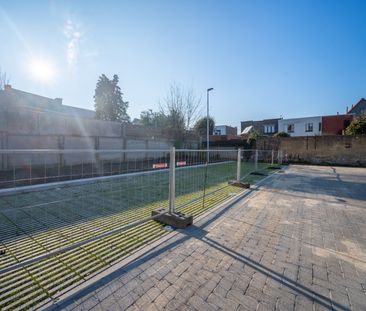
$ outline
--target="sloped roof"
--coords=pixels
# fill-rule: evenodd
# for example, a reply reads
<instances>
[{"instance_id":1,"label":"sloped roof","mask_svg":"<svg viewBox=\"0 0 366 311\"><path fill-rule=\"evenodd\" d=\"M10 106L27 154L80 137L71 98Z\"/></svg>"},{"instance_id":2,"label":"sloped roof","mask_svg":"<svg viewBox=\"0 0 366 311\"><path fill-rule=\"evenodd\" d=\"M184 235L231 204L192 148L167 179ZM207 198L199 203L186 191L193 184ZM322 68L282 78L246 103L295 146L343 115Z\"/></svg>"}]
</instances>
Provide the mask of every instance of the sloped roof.
<instances>
[{"instance_id":1,"label":"sloped roof","mask_svg":"<svg viewBox=\"0 0 366 311\"><path fill-rule=\"evenodd\" d=\"M12 88L9 84L4 90L0 90L0 106L7 105L26 107L26 108L44 111L48 111L57 113L61 113L80 117L85 118L89 118L93 119L95 116L95 111L83 108L76 107L64 105L62 103L62 98L56 98L54 99L20 90Z\"/></svg>"},{"instance_id":2,"label":"sloped roof","mask_svg":"<svg viewBox=\"0 0 366 311\"><path fill-rule=\"evenodd\" d=\"M366 101L364 98L361 98L356 104L352 106L352 108L346 113L352 113L352 110L356 108L360 103L361 105L361 103Z\"/></svg>"}]
</instances>

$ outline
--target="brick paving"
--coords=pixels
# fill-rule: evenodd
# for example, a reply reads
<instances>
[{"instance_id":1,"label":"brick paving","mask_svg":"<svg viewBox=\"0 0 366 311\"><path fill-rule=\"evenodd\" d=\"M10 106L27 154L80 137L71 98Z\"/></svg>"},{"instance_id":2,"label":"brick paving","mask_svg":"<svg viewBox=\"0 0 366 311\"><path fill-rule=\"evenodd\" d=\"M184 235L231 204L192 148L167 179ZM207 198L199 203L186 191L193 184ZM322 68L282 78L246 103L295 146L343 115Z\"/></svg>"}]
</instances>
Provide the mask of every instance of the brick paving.
<instances>
[{"instance_id":1,"label":"brick paving","mask_svg":"<svg viewBox=\"0 0 366 311\"><path fill-rule=\"evenodd\" d=\"M306 166L291 166L286 170L267 179L262 185L251 190L240 201L217 210L176 235L131 264L101 279L96 283L60 303L56 309L73 310L253 310L261 311L272 310L366 310L366 169Z\"/></svg>"}]
</instances>

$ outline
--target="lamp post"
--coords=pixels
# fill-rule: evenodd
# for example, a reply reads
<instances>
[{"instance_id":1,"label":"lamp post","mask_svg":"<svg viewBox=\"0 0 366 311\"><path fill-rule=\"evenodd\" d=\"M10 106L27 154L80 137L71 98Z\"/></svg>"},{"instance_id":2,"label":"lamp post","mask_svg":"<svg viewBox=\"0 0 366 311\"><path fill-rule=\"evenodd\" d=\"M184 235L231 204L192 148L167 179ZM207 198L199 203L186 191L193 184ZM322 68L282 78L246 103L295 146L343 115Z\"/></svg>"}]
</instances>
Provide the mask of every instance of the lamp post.
<instances>
[{"instance_id":1,"label":"lamp post","mask_svg":"<svg viewBox=\"0 0 366 311\"><path fill-rule=\"evenodd\" d=\"M206 131L207 129L206 136L206 140L207 156L207 165L209 162L209 92L213 90L213 88L208 88L207 91L207 121L207 126Z\"/></svg>"}]
</instances>

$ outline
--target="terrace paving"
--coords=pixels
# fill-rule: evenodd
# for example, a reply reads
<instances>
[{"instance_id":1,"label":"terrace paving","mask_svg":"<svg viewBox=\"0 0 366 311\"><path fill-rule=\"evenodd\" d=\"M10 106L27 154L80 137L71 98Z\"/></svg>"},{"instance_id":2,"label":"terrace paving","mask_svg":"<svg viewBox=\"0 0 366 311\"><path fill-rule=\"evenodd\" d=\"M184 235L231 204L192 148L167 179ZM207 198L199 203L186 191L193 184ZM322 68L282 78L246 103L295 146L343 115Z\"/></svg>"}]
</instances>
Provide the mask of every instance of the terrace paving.
<instances>
[{"instance_id":1,"label":"terrace paving","mask_svg":"<svg viewBox=\"0 0 366 311\"><path fill-rule=\"evenodd\" d=\"M366 310L366 169L310 166L290 166L284 173L272 175L233 203L217 208L185 230L175 231L159 245L128 265L110 274L101 275L97 282L52 306L51 309L80 310L297 310Z\"/></svg>"}]
</instances>

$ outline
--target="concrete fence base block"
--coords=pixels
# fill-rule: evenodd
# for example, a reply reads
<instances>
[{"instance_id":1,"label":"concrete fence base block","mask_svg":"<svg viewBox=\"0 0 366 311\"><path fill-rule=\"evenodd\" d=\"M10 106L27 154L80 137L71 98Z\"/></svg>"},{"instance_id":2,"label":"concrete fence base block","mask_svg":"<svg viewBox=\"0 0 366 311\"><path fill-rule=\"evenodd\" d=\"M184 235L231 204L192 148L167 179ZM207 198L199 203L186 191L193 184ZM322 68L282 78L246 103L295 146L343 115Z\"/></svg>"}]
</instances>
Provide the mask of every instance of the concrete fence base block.
<instances>
[{"instance_id":1,"label":"concrete fence base block","mask_svg":"<svg viewBox=\"0 0 366 311\"><path fill-rule=\"evenodd\" d=\"M281 166L271 165L272 166L268 166L267 168L273 170L280 170L281 168Z\"/></svg>"},{"instance_id":2,"label":"concrete fence base block","mask_svg":"<svg viewBox=\"0 0 366 311\"><path fill-rule=\"evenodd\" d=\"M253 172L251 172L250 175L265 176L266 174L261 172L255 171Z\"/></svg>"},{"instance_id":3,"label":"concrete fence base block","mask_svg":"<svg viewBox=\"0 0 366 311\"><path fill-rule=\"evenodd\" d=\"M191 215L187 215L179 212L175 212L171 214L168 214L170 213L164 214L154 219L157 221L164 224L169 225L175 228L181 229L185 228L193 223L193 216ZM161 208L162 209L157 209L152 211L152 216L155 216L164 212L165 212L165 209Z\"/></svg>"},{"instance_id":4,"label":"concrete fence base block","mask_svg":"<svg viewBox=\"0 0 366 311\"><path fill-rule=\"evenodd\" d=\"M236 181L229 181L228 183L232 186L234 186L247 189L250 188L250 184L249 183L245 183Z\"/></svg>"}]
</instances>

